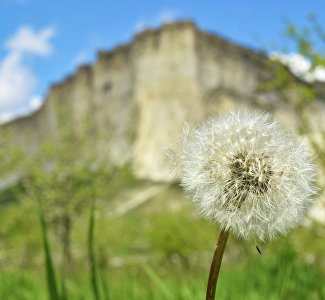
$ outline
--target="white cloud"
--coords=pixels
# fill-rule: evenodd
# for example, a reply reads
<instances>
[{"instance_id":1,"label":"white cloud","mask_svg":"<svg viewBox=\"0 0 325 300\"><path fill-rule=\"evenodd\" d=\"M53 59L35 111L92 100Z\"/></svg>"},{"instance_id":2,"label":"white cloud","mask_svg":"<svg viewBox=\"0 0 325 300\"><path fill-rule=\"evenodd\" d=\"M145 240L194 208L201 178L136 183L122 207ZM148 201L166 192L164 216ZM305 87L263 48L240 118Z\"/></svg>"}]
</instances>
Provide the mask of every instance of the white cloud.
<instances>
[{"instance_id":1,"label":"white cloud","mask_svg":"<svg viewBox=\"0 0 325 300\"><path fill-rule=\"evenodd\" d=\"M5 112L0 114L0 124L6 123L9 122L20 116L20 117L29 115L30 113L35 111L39 109L43 103L42 98L36 95L34 96L32 96L27 106L25 107L23 107L14 111Z\"/></svg>"},{"instance_id":2,"label":"white cloud","mask_svg":"<svg viewBox=\"0 0 325 300\"><path fill-rule=\"evenodd\" d=\"M325 82L325 67L321 66L317 66L314 71L313 73L314 73L315 78L319 81Z\"/></svg>"},{"instance_id":3,"label":"white cloud","mask_svg":"<svg viewBox=\"0 0 325 300\"><path fill-rule=\"evenodd\" d=\"M144 21L139 21L135 24L134 28L134 32L137 33L143 32L145 30L149 27Z\"/></svg>"},{"instance_id":4,"label":"white cloud","mask_svg":"<svg viewBox=\"0 0 325 300\"><path fill-rule=\"evenodd\" d=\"M3 124L8 122L14 119L13 115L10 113L4 113L0 114L0 124Z\"/></svg>"},{"instance_id":5,"label":"white cloud","mask_svg":"<svg viewBox=\"0 0 325 300\"><path fill-rule=\"evenodd\" d=\"M15 35L5 42L5 48L9 50L8 54L0 62L0 123L6 122L14 118L19 115L25 115L38 109L41 105L41 97L33 93L38 83L38 79L33 73L25 58L29 55L38 56L48 56L52 50L52 46L49 40L54 36L55 31L52 27L48 27L38 32L29 27L24 26L19 28Z\"/></svg>"},{"instance_id":6,"label":"white cloud","mask_svg":"<svg viewBox=\"0 0 325 300\"><path fill-rule=\"evenodd\" d=\"M41 107L42 103L42 99L41 97L36 95L32 97L29 103L29 107L32 111L36 111L37 110Z\"/></svg>"},{"instance_id":7,"label":"white cloud","mask_svg":"<svg viewBox=\"0 0 325 300\"><path fill-rule=\"evenodd\" d=\"M169 23L175 21L175 20L177 17L177 15L175 11L171 10L165 10L160 12L157 18L158 23L164 24L165 23Z\"/></svg>"},{"instance_id":8,"label":"white cloud","mask_svg":"<svg viewBox=\"0 0 325 300\"><path fill-rule=\"evenodd\" d=\"M325 81L325 68L321 66L317 66L314 70L311 70L311 62L304 56L298 53L294 53L286 54L277 52L273 52L269 55L271 59L278 60L284 64L288 66L292 73L298 77L308 82L317 81Z\"/></svg>"},{"instance_id":9,"label":"white cloud","mask_svg":"<svg viewBox=\"0 0 325 300\"><path fill-rule=\"evenodd\" d=\"M89 60L89 56L87 51L83 50L84 51L79 52L73 60L72 65L74 66L72 67L77 67L84 64Z\"/></svg>"},{"instance_id":10,"label":"white cloud","mask_svg":"<svg viewBox=\"0 0 325 300\"><path fill-rule=\"evenodd\" d=\"M8 50L28 53L28 52L36 55L47 56L51 53L52 47L49 42L51 38L55 36L55 31L53 27L48 27L38 32L35 31L31 28L27 26L22 26L18 31L18 32L5 43L5 46Z\"/></svg>"},{"instance_id":11,"label":"white cloud","mask_svg":"<svg viewBox=\"0 0 325 300\"><path fill-rule=\"evenodd\" d=\"M18 105L24 101L29 97L35 87L37 83L37 79L31 72L23 63L23 58L21 53L16 52L12 52L1 62L0 67L0 106L1 110L9 109Z\"/></svg>"},{"instance_id":12,"label":"white cloud","mask_svg":"<svg viewBox=\"0 0 325 300\"><path fill-rule=\"evenodd\" d=\"M140 20L136 23L134 27L134 31L135 33L139 33L147 29L147 28L160 26L160 25L172 22L176 20L177 18L177 12L173 10L164 10L160 12L160 13L150 20Z\"/></svg>"}]
</instances>

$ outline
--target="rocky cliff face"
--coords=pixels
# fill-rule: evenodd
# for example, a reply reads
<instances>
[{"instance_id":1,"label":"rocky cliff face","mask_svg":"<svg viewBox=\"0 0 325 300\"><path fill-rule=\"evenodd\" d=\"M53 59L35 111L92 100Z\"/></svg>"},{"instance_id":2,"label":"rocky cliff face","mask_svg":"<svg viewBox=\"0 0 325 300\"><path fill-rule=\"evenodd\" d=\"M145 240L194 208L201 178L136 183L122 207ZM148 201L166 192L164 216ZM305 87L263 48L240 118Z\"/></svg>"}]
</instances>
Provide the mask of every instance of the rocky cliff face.
<instances>
[{"instance_id":1,"label":"rocky cliff face","mask_svg":"<svg viewBox=\"0 0 325 300\"><path fill-rule=\"evenodd\" d=\"M100 52L94 65L80 67L77 72L60 83L52 86L41 109L33 115L12 122L4 126L12 133L17 142L37 151L40 144L45 138L60 139L63 131L73 132L78 135L82 135L89 139L89 146L115 164L119 165L131 161L136 176L156 180L168 180L170 176L168 164L161 147L172 147L181 134L184 119L192 126L210 114L222 112L229 109L241 107L251 107L272 112L279 119L290 127L296 127L299 121L294 99L297 95L294 90L287 94L294 100L290 101L275 89L266 91L260 88L262 83L272 79L275 75L266 56L234 44L217 36L199 31L192 22L181 22L172 24L164 25L161 29L149 30L137 35L130 44L118 47L110 52ZM325 110L324 102L318 98L312 111ZM321 84L319 91L325 89Z\"/></svg>"}]
</instances>

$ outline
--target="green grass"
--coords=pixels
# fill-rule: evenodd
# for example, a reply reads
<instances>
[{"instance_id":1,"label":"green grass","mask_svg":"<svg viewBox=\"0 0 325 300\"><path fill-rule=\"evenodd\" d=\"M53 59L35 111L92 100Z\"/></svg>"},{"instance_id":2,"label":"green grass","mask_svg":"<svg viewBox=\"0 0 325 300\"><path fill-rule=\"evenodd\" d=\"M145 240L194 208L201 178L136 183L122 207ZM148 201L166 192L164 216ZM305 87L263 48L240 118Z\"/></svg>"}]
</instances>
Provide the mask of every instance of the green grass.
<instances>
[{"instance_id":1,"label":"green grass","mask_svg":"<svg viewBox=\"0 0 325 300\"><path fill-rule=\"evenodd\" d=\"M245 299L249 300L266 299L278 300L287 299L311 299L325 299L324 275L316 268L301 260L291 244L285 243L277 252L264 255L254 255L243 263L232 264L228 262L223 265L217 288L216 299ZM139 264L135 266L131 266L106 270L105 277L109 279L109 286L106 299L122 300L143 299L159 300L168 299L204 299L208 269L204 270L196 267L180 266L170 263L166 265L155 265ZM0 279L0 299L20 299L29 300L46 299L47 290L45 281L39 273L26 273L17 271L2 273ZM87 272L75 272L74 278L66 279L66 286L69 299L94 299L92 286Z\"/></svg>"},{"instance_id":2,"label":"green grass","mask_svg":"<svg viewBox=\"0 0 325 300\"><path fill-rule=\"evenodd\" d=\"M51 300L59 300L60 297L58 292L56 278L54 269L53 264L51 252L48 240L46 223L41 202L39 204L39 211L40 221L42 232L43 250L44 248L45 264L47 277L47 281L49 296Z\"/></svg>"},{"instance_id":3,"label":"green grass","mask_svg":"<svg viewBox=\"0 0 325 300\"><path fill-rule=\"evenodd\" d=\"M53 221L46 206L39 220L34 199L7 203L0 212L2 223L0 230L1 240L0 299L13 300L20 299L24 300L53 299L67 300L76 299L94 300L145 299L159 300L168 299L204 299L210 264L218 234L218 230L214 224L200 219L192 205L178 186L170 186L142 205L122 216L116 217L109 215L111 205L122 201L126 186L131 189L148 186L148 182L137 182L129 173L127 169L121 169L110 178L107 191L97 200L96 218L92 206L86 207L75 217L71 238L73 261L65 273L61 272L62 266L62 250ZM325 299L324 274L324 226L296 228L288 237L281 238L275 242L260 246L264 254L257 254L254 243L235 239L231 236L227 246L216 293L217 299L271 299ZM310 263L306 263L306 257L311 257Z\"/></svg>"},{"instance_id":4,"label":"green grass","mask_svg":"<svg viewBox=\"0 0 325 300\"><path fill-rule=\"evenodd\" d=\"M95 215L95 209L94 204L92 204L90 212L89 228L88 233L88 250L89 254L90 270L90 277L94 298L96 300L100 300L99 290L98 283L98 274L96 261L95 257L94 242L94 234L95 218L94 213Z\"/></svg>"}]
</instances>

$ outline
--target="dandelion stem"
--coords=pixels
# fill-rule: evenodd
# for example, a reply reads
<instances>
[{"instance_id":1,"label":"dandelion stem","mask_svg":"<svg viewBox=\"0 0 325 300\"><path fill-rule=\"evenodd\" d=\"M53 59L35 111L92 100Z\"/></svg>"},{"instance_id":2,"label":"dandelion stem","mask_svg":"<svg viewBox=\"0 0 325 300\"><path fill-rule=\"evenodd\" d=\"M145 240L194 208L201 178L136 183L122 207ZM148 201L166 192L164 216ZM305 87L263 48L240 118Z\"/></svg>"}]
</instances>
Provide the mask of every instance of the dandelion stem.
<instances>
[{"instance_id":1,"label":"dandelion stem","mask_svg":"<svg viewBox=\"0 0 325 300\"><path fill-rule=\"evenodd\" d=\"M212 261L210 271L208 283L207 288L206 300L214 300L215 298L215 292L219 273L221 265L224 252L228 238L229 234L229 231L222 229L220 233L216 247Z\"/></svg>"}]
</instances>

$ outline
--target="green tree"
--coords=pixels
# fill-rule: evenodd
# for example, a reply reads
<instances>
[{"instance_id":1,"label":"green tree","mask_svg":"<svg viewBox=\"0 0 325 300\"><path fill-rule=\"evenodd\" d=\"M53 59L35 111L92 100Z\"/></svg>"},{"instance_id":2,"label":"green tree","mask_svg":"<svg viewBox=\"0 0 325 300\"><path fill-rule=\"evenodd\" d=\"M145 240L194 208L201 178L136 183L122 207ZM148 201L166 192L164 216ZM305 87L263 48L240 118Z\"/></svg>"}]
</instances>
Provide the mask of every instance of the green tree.
<instances>
[{"instance_id":1,"label":"green tree","mask_svg":"<svg viewBox=\"0 0 325 300\"><path fill-rule=\"evenodd\" d=\"M315 14L310 13L307 19L307 25L303 27L298 27L292 23L288 23L284 33L287 38L287 41L293 43L298 52L305 57L311 62L310 72L314 72L317 68L325 70L325 31ZM324 198L323 194L325 187L325 129L319 124L315 124L312 119L314 117L305 109L309 106L303 106L302 116L304 115L302 127L303 128L302 133L307 136L317 157L317 161L321 172L319 183L323 191L319 197ZM325 97L325 83L316 82L309 83L306 90L311 95L311 99L319 98L324 99ZM296 85L300 87L305 83L297 82ZM325 208L324 199L322 203L324 210ZM308 112L305 114L304 109Z\"/></svg>"},{"instance_id":2,"label":"green tree","mask_svg":"<svg viewBox=\"0 0 325 300\"><path fill-rule=\"evenodd\" d=\"M43 145L42 150L26 167L28 173L23 180L24 192L22 196L36 203L42 203L47 221L54 230L62 245L62 260L63 266L69 267L72 261L71 244L71 232L73 228L74 221L85 209L89 209L96 198L100 197L105 187L105 179L107 176L108 169L105 164L97 160L94 154L87 154L87 145L85 140L79 137L70 136L55 143L49 142Z\"/></svg>"}]
</instances>

